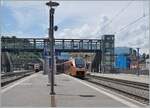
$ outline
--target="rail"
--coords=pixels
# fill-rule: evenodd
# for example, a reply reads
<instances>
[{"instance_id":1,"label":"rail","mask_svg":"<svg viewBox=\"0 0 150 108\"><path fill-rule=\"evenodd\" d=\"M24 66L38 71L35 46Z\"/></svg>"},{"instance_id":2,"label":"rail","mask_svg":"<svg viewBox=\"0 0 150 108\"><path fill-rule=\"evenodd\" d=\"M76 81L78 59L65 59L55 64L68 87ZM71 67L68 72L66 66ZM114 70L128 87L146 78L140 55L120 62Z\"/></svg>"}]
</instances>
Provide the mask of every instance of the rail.
<instances>
[{"instance_id":1,"label":"rail","mask_svg":"<svg viewBox=\"0 0 150 108\"><path fill-rule=\"evenodd\" d=\"M138 82L129 81L127 80L117 79L104 77L91 75L87 75L86 80L93 83L97 84L110 89L114 91L122 94L130 98L132 98L140 102L145 104L149 104L149 84Z\"/></svg>"},{"instance_id":2,"label":"rail","mask_svg":"<svg viewBox=\"0 0 150 108\"><path fill-rule=\"evenodd\" d=\"M1 86L4 86L16 80L24 77L30 75L34 73L34 71L32 70L22 70L24 71L14 72L10 72L3 74L1 74Z\"/></svg>"}]
</instances>

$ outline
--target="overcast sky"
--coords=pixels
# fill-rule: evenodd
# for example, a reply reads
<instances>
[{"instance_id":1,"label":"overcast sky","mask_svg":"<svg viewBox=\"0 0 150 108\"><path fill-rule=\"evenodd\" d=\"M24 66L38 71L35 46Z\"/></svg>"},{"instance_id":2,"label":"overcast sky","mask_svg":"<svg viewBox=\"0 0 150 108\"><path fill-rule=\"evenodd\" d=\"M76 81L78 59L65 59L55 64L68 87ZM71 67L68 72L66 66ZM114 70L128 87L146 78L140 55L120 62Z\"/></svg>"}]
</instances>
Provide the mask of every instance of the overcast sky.
<instances>
[{"instance_id":1,"label":"overcast sky","mask_svg":"<svg viewBox=\"0 0 150 108\"><path fill-rule=\"evenodd\" d=\"M56 8L55 13L55 25L58 25L59 28L57 32L55 32L55 38L96 38L100 39L102 34L115 34L115 46L123 46L137 48L135 47L140 47L142 52L148 52L149 40L148 42L149 37L148 32L149 32L148 15L148 1L137 1L131 0L133 1L59 1L60 5ZM5 0L1 2L1 11L2 35L6 35L9 36L14 35L18 37L47 37L48 31L48 10L49 8L45 5L46 1L5 1Z\"/></svg>"}]
</instances>

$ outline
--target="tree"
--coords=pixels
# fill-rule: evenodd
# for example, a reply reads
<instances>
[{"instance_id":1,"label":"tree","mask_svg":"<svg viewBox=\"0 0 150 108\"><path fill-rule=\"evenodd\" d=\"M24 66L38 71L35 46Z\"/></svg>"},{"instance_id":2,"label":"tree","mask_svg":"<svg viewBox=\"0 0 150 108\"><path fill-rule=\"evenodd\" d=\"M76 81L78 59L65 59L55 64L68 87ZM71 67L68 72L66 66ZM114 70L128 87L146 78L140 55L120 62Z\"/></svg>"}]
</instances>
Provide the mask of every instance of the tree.
<instances>
[{"instance_id":1,"label":"tree","mask_svg":"<svg viewBox=\"0 0 150 108\"><path fill-rule=\"evenodd\" d=\"M147 54L146 57L146 59L149 59L149 54Z\"/></svg>"},{"instance_id":2,"label":"tree","mask_svg":"<svg viewBox=\"0 0 150 108\"><path fill-rule=\"evenodd\" d=\"M146 54L144 52L142 55L142 58L145 62L146 56Z\"/></svg>"},{"instance_id":3,"label":"tree","mask_svg":"<svg viewBox=\"0 0 150 108\"><path fill-rule=\"evenodd\" d=\"M132 55L132 50L133 52L132 48L129 48L129 54Z\"/></svg>"},{"instance_id":4,"label":"tree","mask_svg":"<svg viewBox=\"0 0 150 108\"><path fill-rule=\"evenodd\" d=\"M133 50L133 56L136 56L136 50Z\"/></svg>"},{"instance_id":5,"label":"tree","mask_svg":"<svg viewBox=\"0 0 150 108\"><path fill-rule=\"evenodd\" d=\"M145 63L146 59L146 55L147 54L143 53L140 58L140 62L143 63Z\"/></svg>"},{"instance_id":6,"label":"tree","mask_svg":"<svg viewBox=\"0 0 150 108\"><path fill-rule=\"evenodd\" d=\"M12 36L12 39L16 39L16 36Z\"/></svg>"}]
</instances>

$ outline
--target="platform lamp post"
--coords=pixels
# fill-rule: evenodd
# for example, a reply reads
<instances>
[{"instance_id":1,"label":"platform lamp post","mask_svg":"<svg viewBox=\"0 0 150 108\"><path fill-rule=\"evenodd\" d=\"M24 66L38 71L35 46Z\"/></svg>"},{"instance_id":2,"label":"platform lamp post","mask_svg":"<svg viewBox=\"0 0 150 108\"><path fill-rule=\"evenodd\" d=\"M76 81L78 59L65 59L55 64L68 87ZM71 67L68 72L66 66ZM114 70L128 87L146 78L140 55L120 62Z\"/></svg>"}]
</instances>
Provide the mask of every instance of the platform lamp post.
<instances>
[{"instance_id":1,"label":"platform lamp post","mask_svg":"<svg viewBox=\"0 0 150 108\"><path fill-rule=\"evenodd\" d=\"M51 76L48 78L52 78L50 79L51 81L51 90L50 94L53 95L55 95L54 88L54 29L56 31L57 30L57 26L54 27L54 13L55 9L52 7L56 7L60 4L59 3L50 1L45 4L50 7L49 14L49 35L48 33L49 37L50 45L51 59Z\"/></svg>"}]
</instances>

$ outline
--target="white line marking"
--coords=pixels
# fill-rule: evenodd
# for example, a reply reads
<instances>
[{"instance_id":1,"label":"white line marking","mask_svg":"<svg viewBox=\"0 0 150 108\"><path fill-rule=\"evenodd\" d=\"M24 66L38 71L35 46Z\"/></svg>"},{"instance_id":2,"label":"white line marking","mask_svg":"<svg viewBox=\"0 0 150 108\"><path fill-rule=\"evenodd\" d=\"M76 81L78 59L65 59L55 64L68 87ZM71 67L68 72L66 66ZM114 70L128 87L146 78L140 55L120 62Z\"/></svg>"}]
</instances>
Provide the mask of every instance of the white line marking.
<instances>
[{"instance_id":1,"label":"white line marking","mask_svg":"<svg viewBox=\"0 0 150 108\"><path fill-rule=\"evenodd\" d=\"M12 85L5 88L1 90L1 93L3 93L18 85L21 84L21 83L26 81L32 78L37 76L39 74L36 73L34 74L29 76L22 79L17 82L16 82Z\"/></svg>"},{"instance_id":2,"label":"white line marking","mask_svg":"<svg viewBox=\"0 0 150 108\"><path fill-rule=\"evenodd\" d=\"M68 75L62 74L68 77L81 83L97 91L110 97L128 106L132 108L142 108L126 100L120 98L114 95L99 89L84 82L78 79L72 77Z\"/></svg>"}]
</instances>

